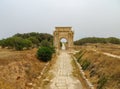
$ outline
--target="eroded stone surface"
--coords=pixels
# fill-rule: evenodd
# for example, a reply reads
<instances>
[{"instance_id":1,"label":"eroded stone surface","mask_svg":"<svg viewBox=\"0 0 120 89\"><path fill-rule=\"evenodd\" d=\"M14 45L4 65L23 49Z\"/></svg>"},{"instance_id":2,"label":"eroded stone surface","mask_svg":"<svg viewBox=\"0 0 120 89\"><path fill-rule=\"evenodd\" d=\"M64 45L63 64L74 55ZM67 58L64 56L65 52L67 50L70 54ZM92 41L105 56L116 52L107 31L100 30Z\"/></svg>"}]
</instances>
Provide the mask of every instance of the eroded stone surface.
<instances>
[{"instance_id":1,"label":"eroded stone surface","mask_svg":"<svg viewBox=\"0 0 120 89\"><path fill-rule=\"evenodd\" d=\"M54 38L54 46L57 50L61 49L60 45L60 41L63 37L64 38L67 40L66 49L73 49L74 45L73 45L74 31L73 32L72 27L55 27L55 31L53 32Z\"/></svg>"},{"instance_id":2,"label":"eroded stone surface","mask_svg":"<svg viewBox=\"0 0 120 89\"><path fill-rule=\"evenodd\" d=\"M52 80L51 79L51 83L49 89L82 89L82 86L80 82L77 78L72 75L73 68L71 63L72 59L68 53L64 51L61 51L59 56L58 57L57 62L56 60L56 64L54 64L53 69L50 71L52 71L54 76Z\"/></svg>"}]
</instances>

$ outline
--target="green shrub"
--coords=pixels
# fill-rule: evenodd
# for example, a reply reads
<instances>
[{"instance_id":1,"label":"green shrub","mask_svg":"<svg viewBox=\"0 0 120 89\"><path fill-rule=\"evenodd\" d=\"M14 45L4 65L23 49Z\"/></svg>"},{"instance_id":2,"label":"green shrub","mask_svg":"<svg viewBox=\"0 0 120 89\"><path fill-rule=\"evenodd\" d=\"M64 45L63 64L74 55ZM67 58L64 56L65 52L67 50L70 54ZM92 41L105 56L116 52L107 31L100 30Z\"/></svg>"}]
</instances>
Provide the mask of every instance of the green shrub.
<instances>
[{"instance_id":1,"label":"green shrub","mask_svg":"<svg viewBox=\"0 0 120 89\"><path fill-rule=\"evenodd\" d=\"M55 54L55 47L53 46L51 46L49 47L53 54L54 52Z\"/></svg>"},{"instance_id":2,"label":"green shrub","mask_svg":"<svg viewBox=\"0 0 120 89\"><path fill-rule=\"evenodd\" d=\"M32 42L30 40L21 38L22 37L10 37L5 39L4 39L0 41L0 45L4 48L4 47L13 48L17 50L23 50L24 47L28 49L28 48L32 46Z\"/></svg>"},{"instance_id":3,"label":"green shrub","mask_svg":"<svg viewBox=\"0 0 120 89\"><path fill-rule=\"evenodd\" d=\"M51 60L52 56L52 52L53 53L51 49L48 47L40 47L37 52L37 56L39 60L46 62L50 60Z\"/></svg>"},{"instance_id":4,"label":"green shrub","mask_svg":"<svg viewBox=\"0 0 120 89\"><path fill-rule=\"evenodd\" d=\"M19 34L19 33L14 35L14 36L4 39L0 40L0 45L2 48L7 47L13 49L19 50L23 50L25 48L26 49L42 46L46 46L46 47L54 45L53 44L53 36L49 34L45 33L41 33L31 32L32 33L27 33Z\"/></svg>"},{"instance_id":5,"label":"green shrub","mask_svg":"<svg viewBox=\"0 0 120 89\"><path fill-rule=\"evenodd\" d=\"M120 44L120 39L118 38L112 37L106 38L92 37L88 37L80 39L76 41L74 41L75 46L76 45L83 45L87 43L109 43L116 44Z\"/></svg>"},{"instance_id":6,"label":"green shrub","mask_svg":"<svg viewBox=\"0 0 120 89\"><path fill-rule=\"evenodd\" d=\"M111 37L107 38L107 41L110 43L116 44L120 44L120 39L114 37Z\"/></svg>"},{"instance_id":7,"label":"green shrub","mask_svg":"<svg viewBox=\"0 0 120 89\"><path fill-rule=\"evenodd\" d=\"M85 70L89 67L90 63L90 61L86 59L87 60L83 60L82 62L82 66L81 64L83 70Z\"/></svg>"},{"instance_id":8,"label":"green shrub","mask_svg":"<svg viewBox=\"0 0 120 89\"><path fill-rule=\"evenodd\" d=\"M80 62L85 53L85 51L81 50L80 50L77 55L78 55L77 60L80 64Z\"/></svg>"},{"instance_id":9,"label":"green shrub","mask_svg":"<svg viewBox=\"0 0 120 89\"><path fill-rule=\"evenodd\" d=\"M13 41L14 45L14 48L17 50L23 50L23 49L25 46L28 50L29 47L31 47L32 43L30 40L21 38L19 37L14 37L14 43Z\"/></svg>"},{"instance_id":10,"label":"green shrub","mask_svg":"<svg viewBox=\"0 0 120 89\"><path fill-rule=\"evenodd\" d=\"M47 47L51 46L51 44L48 40L45 40L41 41L40 47L41 46Z\"/></svg>"},{"instance_id":11,"label":"green shrub","mask_svg":"<svg viewBox=\"0 0 120 89\"><path fill-rule=\"evenodd\" d=\"M102 89L106 82L107 82L107 78L104 76L100 77L100 79L98 80L98 84L97 89Z\"/></svg>"}]
</instances>

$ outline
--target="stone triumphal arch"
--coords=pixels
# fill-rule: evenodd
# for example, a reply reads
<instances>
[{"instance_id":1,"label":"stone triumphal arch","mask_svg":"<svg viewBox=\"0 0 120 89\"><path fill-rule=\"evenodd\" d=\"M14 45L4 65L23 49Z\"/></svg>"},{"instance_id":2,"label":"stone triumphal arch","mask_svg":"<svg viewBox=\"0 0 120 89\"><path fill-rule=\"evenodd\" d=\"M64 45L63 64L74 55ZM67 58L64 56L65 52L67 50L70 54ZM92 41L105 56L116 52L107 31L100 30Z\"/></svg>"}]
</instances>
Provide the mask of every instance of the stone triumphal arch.
<instances>
[{"instance_id":1,"label":"stone triumphal arch","mask_svg":"<svg viewBox=\"0 0 120 89\"><path fill-rule=\"evenodd\" d=\"M73 47L73 42L74 32L72 31L72 27L55 27L55 31L53 32L54 38L54 44L55 48L59 50L60 48L60 40L64 38L65 39L67 40L67 47L65 48L70 49L74 48Z\"/></svg>"}]
</instances>

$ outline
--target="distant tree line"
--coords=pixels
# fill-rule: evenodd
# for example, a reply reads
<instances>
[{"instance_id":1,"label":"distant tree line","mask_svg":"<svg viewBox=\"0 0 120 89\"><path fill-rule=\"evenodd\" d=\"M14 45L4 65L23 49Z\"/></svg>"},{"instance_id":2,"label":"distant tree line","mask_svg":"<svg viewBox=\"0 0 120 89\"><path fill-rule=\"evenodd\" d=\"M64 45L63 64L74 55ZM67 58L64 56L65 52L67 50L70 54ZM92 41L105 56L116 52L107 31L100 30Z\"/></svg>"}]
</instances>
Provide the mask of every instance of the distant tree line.
<instances>
[{"instance_id":1,"label":"distant tree line","mask_svg":"<svg viewBox=\"0 0 120 89\"><path fill-rule=\"evenodd\" d=\"M29 33L25 33L23 34L18 33L11 37L4 39L0 40L0 45L2 48L6 47L11 48L17 50L23 50L25 48L26 49L42 46L49 46L53 44L53 36L49 34L45 33L40 33L33 32Z\"/></svg>"},{"instance_id":2,"label":"distant tree line","mask_svg":"<svg viewBox=\"0 0 120 89\"><path fill-rule=\"evenodd\" d=\"M116 44L120 44L120 39L118 38L113 37L105 38L91 37L88 37L80 39L76 41L74 41L75 46L76 45L82 45L88 43L109 43Z\"/></svg>"}]
</instances>

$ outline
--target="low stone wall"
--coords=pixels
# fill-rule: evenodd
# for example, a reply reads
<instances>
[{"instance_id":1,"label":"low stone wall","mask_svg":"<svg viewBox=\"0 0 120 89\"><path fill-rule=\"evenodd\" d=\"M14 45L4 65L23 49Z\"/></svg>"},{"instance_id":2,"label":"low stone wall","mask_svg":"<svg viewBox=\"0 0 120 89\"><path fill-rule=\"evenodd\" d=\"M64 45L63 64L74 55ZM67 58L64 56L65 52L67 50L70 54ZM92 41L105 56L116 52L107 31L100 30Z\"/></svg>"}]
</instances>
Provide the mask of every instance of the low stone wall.
<instances>
[{"instance_id":1,"label":"low stone wall","mask_svg":"<svg viewBox=\"0 0 120 89\"><path fill-rule=\"evenodd\" d=\"M36 84L39 82L39 80L41 80L42 78L43 77L46 71L51 66L51 62L47 62L41 72L40 72L40 75L38 77L36 77L36 79L33 82L27 83L27 86L26 89L34 89L34 87L37 87L37 85ZM52 55L52 59L54 59L56 57L56 54L54 54ZM36 88L35 88L36 89ZM40 89L41 89L41 88Z\"/></svg>"},{"instance_id":2,"label":"low stone wall","mask_svg":"<svg viewBox=\"0 0 120 89\"><path fill-rule=\"evenodd\" d=\"M46 63L45 67L43 69L40 74L37 78L40 79L44 73L46 69L49 65L49 61L48 63Z\"/></svg>"},{"instance_id":3,"label":"low stone wall","mask_svg":"<svg viewBox=\"0 0 120 89\"><path fill-rule=\"evenodd\" d=\"M81 76L82 74L82 79L84 80L87 85L89 89L94 89L94 87L89 80L85 77L85 73L83 72L82 68L79 63L78 63L76 58L73 56L72 57L78 67L80 71Z\"/></svg>"},{"instance_id":4,"label":"low stone wall","mask_svg":"<svg viewBox=\"0 0 120 89\"><path fill-rule=\"evenodd\" d=\"M44 68L42 70L40 74L36 79L38 80L36 81L40 80L45 72L45 70L49 67L50 63L49 61L48 63L46 63ZM34 86L35 88L36 84L37 83L31 82L30 82L26 84L26 88L24 89L33 89Z\"/></svg>"}]
</instances>

